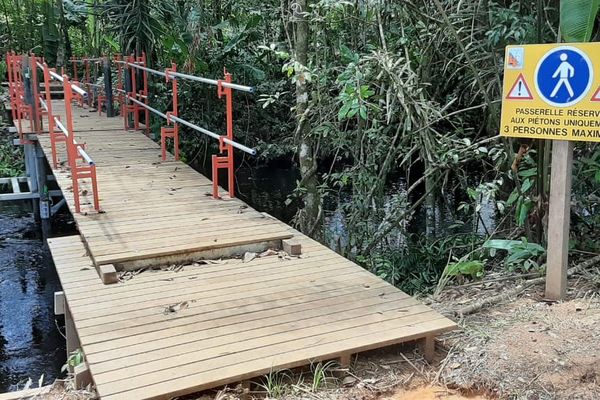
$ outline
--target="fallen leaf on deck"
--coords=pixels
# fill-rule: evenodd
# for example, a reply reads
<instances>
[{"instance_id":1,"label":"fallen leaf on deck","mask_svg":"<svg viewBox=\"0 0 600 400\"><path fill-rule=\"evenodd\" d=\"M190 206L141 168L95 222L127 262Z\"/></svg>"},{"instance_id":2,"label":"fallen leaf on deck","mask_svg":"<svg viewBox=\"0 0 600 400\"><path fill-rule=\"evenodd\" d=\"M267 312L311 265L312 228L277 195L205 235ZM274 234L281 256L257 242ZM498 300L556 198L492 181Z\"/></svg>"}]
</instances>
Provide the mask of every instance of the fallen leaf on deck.
<instances>
[{"instance_id":1,"label":"fallen leaf on deck","mask_svg":"<svg viewBox=\"0 0 600 400\"><path fill-rule=\"evenodd\" d=\"M243 263L247 263L253 260L257 257L257 254L253 252L246 252L244 255L243 259Z\"/></svg>"},{"instance_id":2,"label":"fallen leaf on deck","mask_svg":"<svg viewBox=\"0 0 600 400\"><path fill-rule=\"evenodd\" d=\"M209 265L216 265L225 264L228 262L225 260L213 260L208 259L204 260L199 260L193 263L192 266Z\"/></svg>"},{"instance_id":3,"label":"fallen leaf on deck","mask_svg":"<svg viewBox=\"0 0 600 400\"><path fill-rule=\"evenodd\" d=\"M271 249L269 249L261 253L258 257L266 257L280 254L278 252L278 251Z\"/></svg>"},{"instance_id":4,"label":"fallen leaf on deck","mask_svg":"<svg viewBox=\"0 0 600 400\"><path fill-rule=\"evenodd\" d=\"M189 307L189 303L186 301L184 301L179 303L165 307L164 312L165 315L169 314L176 313Z\"/></svg>"}]
</instances>

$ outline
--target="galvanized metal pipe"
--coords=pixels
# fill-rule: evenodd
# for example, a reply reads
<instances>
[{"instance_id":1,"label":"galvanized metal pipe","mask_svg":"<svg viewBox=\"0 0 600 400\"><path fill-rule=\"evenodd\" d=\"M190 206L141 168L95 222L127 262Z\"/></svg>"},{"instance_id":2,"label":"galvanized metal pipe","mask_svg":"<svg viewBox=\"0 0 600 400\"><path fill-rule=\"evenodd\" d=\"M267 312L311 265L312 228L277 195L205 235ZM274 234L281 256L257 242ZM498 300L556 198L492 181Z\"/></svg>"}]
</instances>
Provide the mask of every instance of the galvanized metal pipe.
<instances>
[{"instance_id":1,"label":"galvanized metal pipe","mask_svg":"<svg viewBox=\"0 0 600 400\"><path fill-rule=\"evenodd\" d=\"M45 101L40 97L39 100L45 111L48 111L48 107Z\"/></svg>"},{"instance_id":2,"label":"galvanized metal pipe","mask_svg":"<svg viewBox=\"0 0 600 400\"><path fill-rule=\"evenodd\" d=\"M169 119L182 124L190 128L205 134L215 139L220 140L222 136L206 129L198 126L180 118L170 114ZM223 137L223 142L232 146L247 153L252 155L256 155L256 150L243 145L233 141L227 138Z\"/></svg>"},{"instance_id":3,"label":"galvanized metal pipe","mask_svg":"<svg viewBox=\"0 0 600 400\"><path fill-rule=\"evenodd\" d=\"M164 72L139 65L136 63L132 63L124 61L121 62L125 64L135 68L142 70L165 77L166 76L165 72Z\"/></svg>"},{"instance_id":4,"label":"galvanized metal pipe","mask_svg":"<svg viewBox=\"0 0 600 400\"><path fill-rule=\"evenodd\" d=\"M130 100L139 105L160 116L165 119L168 119L167 115L152 107L147 105L144 103L140 101L129 96L126 96L128 100Z\"/></svg>"},{"instance_id":5,"label":"galvanized metal pipe","mask_svg":"<svg viewBox=\"0 0 600 400\"><path fill-rule=\"evenodd\" d=\"M219 81L211 79L185 74L178 72L172 72L170 71L167 75L181 78L199 82L216 86L218 87ZM221 83L222 87L223 87L250 93L255 93L255 88L253 87L236 84L226 82L222 81Z\"/></svg>"},{"instance_id":6,"label":"galvanized metal pipe","mask_svg":"<svg viewBox=\"0 0 600 400\"><path fill-rule=\"evenodd\" d=\"M72 83L71 84L72 89L81 95L85 97L87 97L87 92L80 87ZM61 82L63 82L63 77L51 70L49 70L49 72L52 78ZM42 68L43 69L44 68L42 64L38 63L37 62L38 67Z\"/></svg>"},{"instance_id":7,"label":"galvanized metal pipe","mask_svg":"<svg viewBox=\"0 0 600 400\"><path fill-rule=\"evenodd\" d=\"M74 139L73 144L78 147L77 148L79 153L82 157L90 166L95 165L95 164L91 157L86 153L84 149L77 145L76 141ZM54 120L57 127L68 137L69 133L65 126L62 123L58 118L54 117Z\"/></svg>"}]
</instances>

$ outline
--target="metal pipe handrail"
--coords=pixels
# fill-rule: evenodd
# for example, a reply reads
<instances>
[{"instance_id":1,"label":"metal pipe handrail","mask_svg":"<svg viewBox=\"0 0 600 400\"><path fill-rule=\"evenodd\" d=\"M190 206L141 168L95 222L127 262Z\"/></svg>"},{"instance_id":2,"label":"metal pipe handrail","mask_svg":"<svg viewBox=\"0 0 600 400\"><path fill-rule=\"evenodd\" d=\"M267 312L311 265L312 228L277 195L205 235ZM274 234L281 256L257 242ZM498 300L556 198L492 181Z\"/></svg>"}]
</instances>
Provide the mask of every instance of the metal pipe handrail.
<instances>
[{"instance_id":1,"label":"metal pipe handrail","mask_svg":"<svg viewBox=\"0 0 600 400\"><path fill-rule=\"evenodd\" d=\"M212 85L217 86L219 85L219 81L217 80L206 78L185 74L179 72L169 71L168 74L164 72L148 68L137 64L122 60L115 60L115 62L127 65L154 73L164 77L168 76L171 77L177 77L190 80ZM223 87L250 93L255 93L256 89L253 87L231 83L221 81L222 88Z\"/></svg>"},{"instance_id":2,"label":"metal pipe handrail","mask_svg":"<svg viewBox=\"0 0 600 400\"><path fill-rule=\"evenodd\" d=\"M152 107L140 101L129 96L126 96L126 98L141 106L158 115L167 120L169 119L167 115Z\"/></svg>"},{"instance_id":3,"label":"metal pipe handrail","mask_svg":"<svg viewBox=\"0 0 600 400\"><path fill-rule=\"evenodd\" d=\"M72 83L71 84L72 89L81 95L85 97L88 95L87 92L78 86ZM61 82L62 84L63 80L63 77L51 70L49 70L49 72L52 78ZM43 70L45 68L44 67L41 63L37 62L36 61L37 66Z\"/></svg>"},{"instance_id":4,"label":"metal pipe handrail","mask_svg":"<svg viewBox=\"0 0 600 400\"><path fill-rule=\"evenodd\" d=\"M82 63L94 61L101 61L105 59L103 58L91 58L87 59L71 59L70 62Z\"/></svg>"},{"instance_id":5,"label":"metal pipe handrail","mask_svg":"<svg viewBox=\"0 0 600 400\"><path fill-rule=\"evenodd\" d=\"M123 63L132 67L142 70L164 77L166 77L166 73L161 71L152 69L138 64L125 61L116 61L122 63Z\"/></svg>"},{"instance_id":6,"label":"metal pipe handrail","mask_svg":"<svg viewBox=\"0 0 600 400\"><path fill-rule=\"evenodd\" d=\"M77 144L76 140L73 140L74 145L78 148L78 152L81 156L90 166L95 164L95 163L83 148ZM69 133L62 123L57 117L53 116L54 121L56 126L58 126L65 136L68 137ZM45 111L48 111L48 107L45 101L41 97L39 100ZM49 69L49 71L52 76L53 72ZM37 65L42 67L40 63L37 63ZM61 76L56 74L54 75Z\"/></svg>"},{"instance_id":7,"label":"metal pipe handrail","mask_svg":"<svg viewBox=\"0 0 600 400\"><path fill-rule=\"evenodd\" d=\"M218 80L211 79L185 74L179 72L169 71L167 76L171 77L172 76L199 82L216 86L220 85ZM220 81L221 86L225 88L230 88L232 89L250 93L256 92L254 87L247 86Z\"/></svg>"},{"instance_id":8,"label":"metal pipe handrail","mask_svg":"<svg viewBox=\"0 0 600 400\"><path fill-rule=\"evenodd\" d=\"M205 134L218 140L223 140L223 142L232 146L247 153L252 155L256 155L256 150L243 145L229 139L213 132L182 119L178 117L173 115L169 115L169 119L182 124L190 128Z\"/></svg>"},{"instance_id":9,"label":"metal pipe handrail","mask_svg":"<svg viewBox=\"0 0 600 400\"><path fill-rule=\"evenodd\" d=\"M78 152L82 157L90 166L95 165L95 163L91 158L79 144L74 140L73 139L73 144L75 145L78 150ZM67 129L57 117L54 117L55 124L56 124L66 137L68 137L69 133Z\"/></svg>"}]
</instances>

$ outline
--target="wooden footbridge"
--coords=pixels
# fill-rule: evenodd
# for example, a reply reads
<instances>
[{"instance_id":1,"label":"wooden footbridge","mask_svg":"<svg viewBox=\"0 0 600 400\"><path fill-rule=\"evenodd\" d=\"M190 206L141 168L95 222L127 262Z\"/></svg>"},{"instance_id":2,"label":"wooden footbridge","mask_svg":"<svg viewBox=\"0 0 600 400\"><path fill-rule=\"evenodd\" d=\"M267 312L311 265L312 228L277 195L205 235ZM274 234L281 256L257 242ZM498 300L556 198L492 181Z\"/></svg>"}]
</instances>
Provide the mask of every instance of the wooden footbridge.
<instances>
[{"instance_id":1,"label":"wooden footbridge","mask_svg":"<svg viewBox=\"0 0 600 400\"><path fill-rule=\"evenodd\" d=\"M178 117L176 99L162 134L161 146L146 135L150 112L163 113L148 104L147 77L133 83L138 71L151 72L143 58L113 60L112 66L120 76L114 95L124 119L101 116L91 108L112 108L112 89L99 91L91 102L93 86L54 72L38 58L9 55L12 112L22 143L37 146L46 159L79 229L80 235L47 239L63 289L57 296L56 310L66 314L68 350L82 349L86 361L75 369L79 383L91 378L101 399L164 399L256 378L271 371L303 366L319 360L336 359L346 367L355 353L414 340L423 344L426 357L432 357L435 336L457 326L450 320L324 246L263 213L258 212L233 196L233 147L250 152L254 151L234 142L232 129L218 138L222 153L214 163L216 174L220 168L228 169L229 193L223 190L176 158L179 128L200 128ZM244 89L227 78L214 82L227 103L231 100L231 90ZM51 77L60 82L65 100L51 98ZM37 93L36 71L45 77L43 93ZM165 142L175 141L175 156L165 151ZM174 73L174 65L162 74ZM228 128L233 113L227 112Z\"/></svg>"}]
</instances>

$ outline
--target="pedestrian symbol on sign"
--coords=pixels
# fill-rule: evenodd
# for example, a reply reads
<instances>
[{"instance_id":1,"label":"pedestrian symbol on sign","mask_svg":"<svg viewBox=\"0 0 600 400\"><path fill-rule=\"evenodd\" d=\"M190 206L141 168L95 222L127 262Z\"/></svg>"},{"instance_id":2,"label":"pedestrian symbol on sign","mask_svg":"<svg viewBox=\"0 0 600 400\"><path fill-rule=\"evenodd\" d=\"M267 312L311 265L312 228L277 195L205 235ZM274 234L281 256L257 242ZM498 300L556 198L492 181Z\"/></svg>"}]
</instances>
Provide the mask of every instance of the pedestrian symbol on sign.
<instances>
[{"instance_id":1,"label":"pedestrian symbol on sign","mask_svg":"<svg viewBox=\"0 0 600 400\"><path fill-rule=\"evenodd\" d=\"M535 75L535 81L537 92L544 101L552 106L563 107L574 105L583 99L590 90L593 80L593 70L591 62L588 56L582 50L569 46L564 46L555 48L542 57L537 67Z\"/></svg>"},{"instance_id":2,"label":"pedestrian symbol on sign","mask_svg":"<svg viewBox=\"0 0 600 400\"><path fill-rule=\"evenodd\" d=\"M567 62L568 56L566 53L562 53L560 56L561 63L552 77L555 78L560 77L560 78L554 89L549 97L555 98L561 86L565 86L571 98L574 96L574 92L568 80L574 77L574 69L572 65Z\"/></svg>"}]
</instances>

